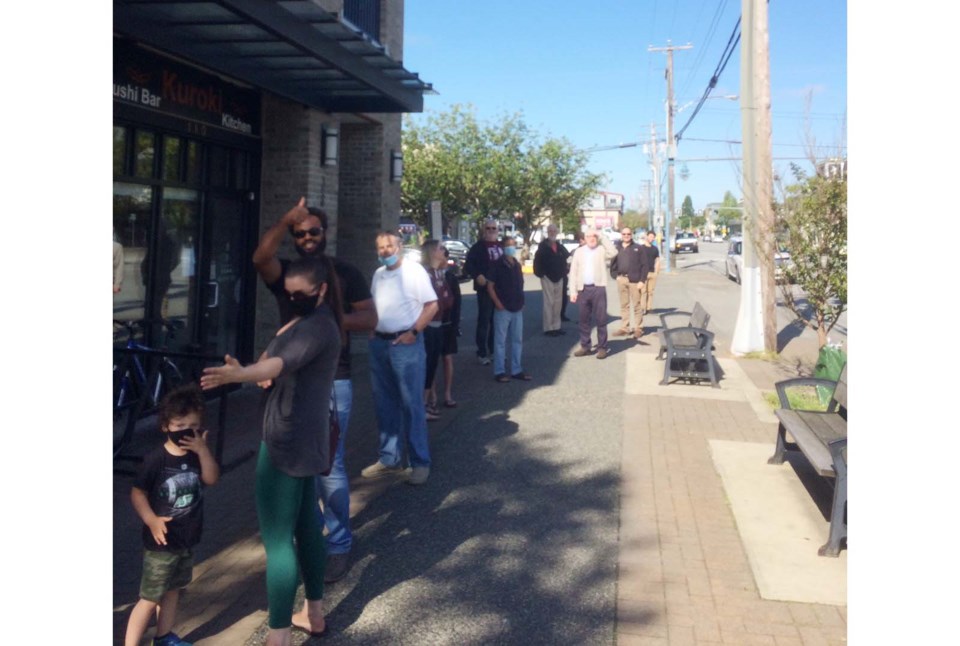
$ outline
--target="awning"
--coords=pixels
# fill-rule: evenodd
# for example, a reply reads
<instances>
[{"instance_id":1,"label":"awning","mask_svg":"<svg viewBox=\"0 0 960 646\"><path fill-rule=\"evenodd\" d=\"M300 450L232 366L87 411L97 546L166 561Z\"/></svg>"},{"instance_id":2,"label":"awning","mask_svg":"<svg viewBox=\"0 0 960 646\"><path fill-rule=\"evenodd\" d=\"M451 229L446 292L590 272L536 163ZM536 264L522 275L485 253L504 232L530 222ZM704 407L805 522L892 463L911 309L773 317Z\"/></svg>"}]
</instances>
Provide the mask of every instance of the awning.
<instances>
[{"instance_id":1,"label":"awning","mask_svg":"<svg viewBox=\"0 0 960 646\"><path fill-rule=\"evenodd\" d=\"M433 88L389 56L384 47L360 30L308 0L274 2L269 0L168 1L163 0L114 0L114 30L116 34L128 37L251 85L328 112L420 112L423 108L423 94Z\"/></svg>"}]
</instances>

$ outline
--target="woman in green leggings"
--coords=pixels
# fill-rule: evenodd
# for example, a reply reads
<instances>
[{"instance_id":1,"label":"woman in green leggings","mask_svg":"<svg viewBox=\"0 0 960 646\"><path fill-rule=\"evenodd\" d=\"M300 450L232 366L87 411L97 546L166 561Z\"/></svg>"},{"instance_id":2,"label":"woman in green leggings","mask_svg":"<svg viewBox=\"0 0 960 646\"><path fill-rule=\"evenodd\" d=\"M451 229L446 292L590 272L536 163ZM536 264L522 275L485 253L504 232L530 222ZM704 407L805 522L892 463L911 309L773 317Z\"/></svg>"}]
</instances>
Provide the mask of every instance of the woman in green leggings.
<instances>
[{"instance_id":1,"label":"woman in green leggings","mask_svg":"<svg viewBox=\"0 0 960 646\"><path fill-rule=\"evenodd\" d=\"M288 646L291 642L291 625L316 635L325 632L322 602L326 548L316 511L315 476L327 470L331 461L328 404L343 337L341 307L335 274L329 259L301 258L289 264L284 281L295 317L279 330L258 361L245 367L227 354L224 367L206 368L200 384L206 390L230 383L256 382L267 389L263 434L256 470L256 501L260 530L267 557L267 585L270 629L266 642L267 646ZM306 600L302 611L293 617L293 607L300 570L303 574Z\"/></svg>"}]
</instances>

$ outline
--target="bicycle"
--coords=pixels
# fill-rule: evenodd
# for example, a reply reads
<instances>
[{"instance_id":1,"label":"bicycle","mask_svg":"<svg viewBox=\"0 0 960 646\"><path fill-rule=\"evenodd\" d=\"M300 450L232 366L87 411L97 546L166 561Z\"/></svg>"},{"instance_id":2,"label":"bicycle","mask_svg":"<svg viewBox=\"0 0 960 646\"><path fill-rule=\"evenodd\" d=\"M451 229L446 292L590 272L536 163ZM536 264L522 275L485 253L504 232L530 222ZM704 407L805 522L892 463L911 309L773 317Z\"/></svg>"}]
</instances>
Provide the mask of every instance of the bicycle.
<instances>
[{"instance_id":1,"label":"bicycle","mask_svg":"<svg viewBox=\"0 0 960 646\"><path fill-rule=\"evenodd\" d=\"M136 336L136 327L145 328L150 324L150 320L132 321L114 320L114 325L125 328L128 337L121 352L115 354L113 370L114 379L113 398L114 415L113 452L115 457L130 438L137 421L142 415L156 408L165 393L184 381L181 371L169 357L159 355L161 351L138 342ZM160 323L167 329L163 347L167 347L178 329L183 329L186 325L180 321L161 319Z\"/></svg>"}]
</instances>

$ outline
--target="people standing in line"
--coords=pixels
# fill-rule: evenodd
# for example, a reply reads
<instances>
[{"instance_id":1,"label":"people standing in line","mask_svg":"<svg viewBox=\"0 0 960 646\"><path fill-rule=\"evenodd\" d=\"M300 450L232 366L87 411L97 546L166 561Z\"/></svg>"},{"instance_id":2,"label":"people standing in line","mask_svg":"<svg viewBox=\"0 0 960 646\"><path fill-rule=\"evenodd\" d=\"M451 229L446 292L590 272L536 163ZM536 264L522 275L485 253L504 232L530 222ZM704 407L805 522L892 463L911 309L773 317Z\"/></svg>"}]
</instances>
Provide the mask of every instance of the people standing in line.
<instances>
[{"instance_id":1,"label":"people standing in line","mask_svg":"<svg viewBox=\"0 0 960 646\"><path fill-rule=\"evenodd\" d=\"M452 394L452 389L454 370L453 356L458 353L458 344L457 340L460 335L461 311L461 305L462 299L458 276L454 268L448 268L445 274L445 279L450 290L453 295L453 305L449 313L449 325L443 326L444 333L441 351L443 362L444 396L443 405L448 408L453 408L458 405ZM437 402L436 379L431 392L432 401ZM444 256L449 260L449 250L444 247Z\"/></svg>"},{"instance_id":2,"label":"people standing in line","mask_svg":"<svg viewBox=\"0 0 960 646\"><path fill-rule=\"evenodd\" d=\"M522 342L523 326L524 282L521 264L516 257L517 250L515 238L506 237L503 242L503 256L490 266L487 278L487 291L494 306L494 342L493 365L495 381L506 383L513 379L528 381L532 378L522 370ZM509 350L510 376L506 371L506 364L508 343Z\"/></svg>"},{"instance_id":3,"label":"people standing in line","mask_svg":"<svg viewBox=\"0 0 960 646\"><path fill-rule=\"evenodd\" d=\"M482 238L472 245L468 251L464 267L465 273L474 279L473 285L477 295L478 311L476 334L477 355L481 365L490 365L493 348L493 317L494 307L486 288L487 276L490 265L501 257L502 249L498 241L498 225L496 220L488 219L483 224Z\"/></svg>"},{"instance_id":4,"label":"people standing in line","mask_svg":"<svg viewBox=\"0 0 960 646\"><path fill-rule=\"evenodd\" d=\"M652 231L648 231L644 238L644 243L641 247L641 251L643 255L643 284L640 301L643 307L642 312L643 315L652 310L654 292L661 265L659 250L653 243L657 235Z\"/></svg>"},{"instance_id":5,"label":"people standing in line","mask_svg":"<svg viewBox=\"0 0 960 646\"><path fill-rule=\"evenodd\" d=\"M540 278L543 297L543 331L548 336L558 336L566 333L561 328L561 310L563 303L563 286L567 276L569 251L557 241L558 227L551 223L547 228L547 239L539 245L533 261L533 274Z\"/></svg>"},{"instance_id":6,"label":"people standing in line","mask_svg":"<svg viewBox=\"0 0 960 646\"><path fill-rule=\"evenodd\" d=\"M572 252L567 259L567 273L564 275L562 287L562 301L560 318L562 322L569 322L570 320L566 315L567 307L570 301L569 294L569 266L572 259ZM584 236L581 230L574 231L574 240L577 244L578 248L584 244Z\"/></svg>"},{"instance_id":7,"label":"people standing in line","mask_svg":"<svg viewBox=\"0 0 960 646\"><path fill-rule=\"evenodd\" d=\"M131 491L131 503L143 522L142 539L144 550L143 566L139 598L129 617L124 642L126 646L138 646L152 618L157 617L156 636L152 643L163 646L191 646L172 631L175 622L180 590L192 581L193 557L192 550L199 542L202 532L204 487L213 485L218 481L220 469L207 444L208 431L203 430L204 396L195 383L170 391L160 403L158 413L159 428L167 436L163 445L147 454L138 469Z\"/></svg>"},{"instance_id":8,"label":"people standing in line","mask_svg":"<svg viewBox=\"0 0 960 646\"><path fill-rule=\"evenodd\" d=\"M578 323L580 347L574 352L574 356L580 357L592 354L591 345L591 334L593 325L597 326L597 359L604 359L608 356L607 337L607 307L606 288L609 262L616 256L617 250L606 236L599 236L595 228L590 227L584 233L585 244L576 249L572 256L570 272L570 302L579 305L579 319Z\"/></svg>"},{"instance_id":9,"label":"people standing in line","mask_svg":"<svg viewBox=\"0 0 960 646\"><path fill-rule=\"evenodd\" d=\"M380 266L374 274L371 289L378 317L378 323L369 343L369 357L373 397L376 411L379 436L379 460L361 471L361 476L371 478L403 470L403 451L405 443L411 472L407 482L414 485L424 484L429 476L431 464L423 394L426 369L426 357L422 332L438 311L437 296L426 271L420 264L404 262L401 238L395 232L382 232L375 238Z\"/></svg>"},{"instance_id":10,"label":"people standing in line","mask_svg":"<svg viewBox=\"0 0 960 646\"><path fill-rule=\"evenodd\" d=\"M302 257L288 265L283 283L294 318L280 328L257 362L244 366L227 354L224 366L205 368L200 385L206 390L227 384L269 382L263 417L263 435L256 466L256 503L261 537L265 548L269 630L266 641L267 646L289 646L291 625L316 636L325 632L323 601L326 546L317 509L316 476L331 468L329 405L344 335L340 294L331 258ZM305 591L304 608L295 616L292 612L298 585L298 572L302 573Z\"/></svg>"},{"instance_id":11,"label":"people standing in line","mask_svg":"<svg viewBox=\"0 0 960 646\"><path fill-rule=\"evenodd\" d=\"M336 406L340 435L330 474L318 476L316 486L323 508L316 508L327 531L327 561L325 571L325 583L332 583L344 577L349 569L349 557L352 547L352 532L350 522L350 493L344 455L353 398L353 387L351 377L351 359L350 332L371 332L377 324L377 318L368 284L362 273L353 264L333 257L333 265L341 290L343 329L347 332L340 356L332 394ZM277 301L281 324L285 324L293 318L291 302L283 284L290 261L276 257L284 236L288 233L292 236L295 250L299 257L326 258L328 215L321 208L307 207L304 197L263 234L253 256L253 263L260 276Z\"/></svg>"},{"instance_id":12,"label":"people standing in line","mask_svg":"<svg viewBox=\"0 0 960 646\"><path fill-rule=\"evenodd\" d=\"M643 306L641 300L641 291L643 287L642 274L642 253L639 245L633 241L633 231L628 227L623 227L621 231L621 242L615 245L618 253L611 263L611 273L616 275L621 317L620 327L614 332L614 336L621 336L633 334L637 340L643 335ZM635 325L631 326L631 312L634 320Z\"/></svg>"},{"instance_id":13,"label":"people standing in line","mask_svg":"<svg viewBox=\"0 0 960 646\"><path fill-rule=\"evenodd\" d=\"M435 377L442 353L445 330L451 326L450 318L454 297L446 278L447 257L439 240L429 239L421 247L421 262L428 274L437 297L438 311L424 330L424 343L426 355L426 369L424 393L426 416L427 421L439 420L440 416L434 389Z\"/></svg>"}]
</instances>

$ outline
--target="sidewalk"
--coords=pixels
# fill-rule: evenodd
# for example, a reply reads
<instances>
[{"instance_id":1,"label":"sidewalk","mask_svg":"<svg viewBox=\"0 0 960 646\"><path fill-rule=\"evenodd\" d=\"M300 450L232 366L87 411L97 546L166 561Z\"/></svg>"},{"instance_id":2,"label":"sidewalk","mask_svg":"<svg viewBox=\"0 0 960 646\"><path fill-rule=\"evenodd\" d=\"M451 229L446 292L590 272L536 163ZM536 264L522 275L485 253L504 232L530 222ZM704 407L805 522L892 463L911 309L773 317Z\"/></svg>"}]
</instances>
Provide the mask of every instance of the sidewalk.
<instances>
[{"instance_id":1,"label":"sidewalk","mask_svg":"<svg viewBox=\"0 0 960 646\"><path fill-rule=\"evenodd\" d=\"M721 399L693 386L648 384L650 370L662 369L652 333L646 346L611 336L612 355L604 361L570 356L576 345L576 325L564 324L567 335L554 339L541 334L539 280L527 275L523 368L535 377L531 383L495 384L489 367L475 363L473 337L476 306L468 283L464 283L464 332L456 359L455 396L460 405L429 425L434 466L428 485L417 489L392 480L370 482L359 477L359 470L376 457L376 442L364 344L355 342L355 398L347 451L355 541L351 573L326 591L330 637L312 641L296 634L294 643L397 644L838 644L845 643L846 606L763 599L726 488L714 462L710 441L773 445L775 425L756 405L760 391L771 391L775 381L792 375L794 356L778 364L734 359L726 352L734 322L709 298L728 286L688 271L663 275L656 291L656 307L688 310L697 298L711 311L719 356L729 377L721 382ZM253 507L253 460L239 461L259 443L256 389L245 389L231 396L225 464L236 463L207 494L204 540L199 547L195 576L181 603L177 632L200 646L262 643L265 614L264 557ZM114 643L121 643L129 607L135 602L140 572L139 524L129 504L129 477L115 477L114 534ZM801 357L808 339L802 334L788 348ZM615 290L609 289L608 312L618 311ZM657 320L650 315L644 323L651 333Z\"/></svg>"}]
</instances>

